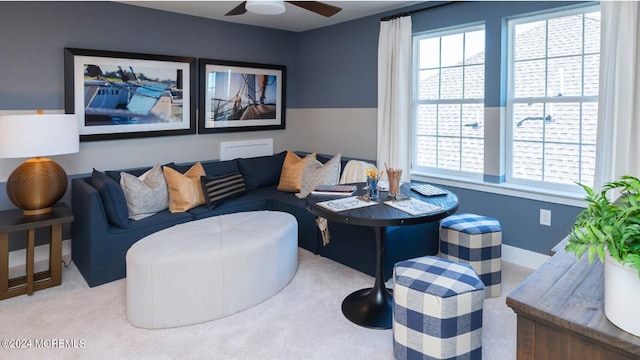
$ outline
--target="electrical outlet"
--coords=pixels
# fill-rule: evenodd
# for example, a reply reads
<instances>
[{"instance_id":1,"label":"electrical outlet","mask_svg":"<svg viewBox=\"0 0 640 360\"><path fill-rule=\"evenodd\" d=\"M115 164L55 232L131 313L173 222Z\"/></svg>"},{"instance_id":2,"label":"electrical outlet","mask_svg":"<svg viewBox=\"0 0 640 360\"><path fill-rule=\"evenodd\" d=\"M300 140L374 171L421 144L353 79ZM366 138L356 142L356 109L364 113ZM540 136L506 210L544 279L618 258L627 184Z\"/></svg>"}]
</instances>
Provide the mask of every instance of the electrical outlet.
<instances>
[{"instance_id":1,"label":"electrical outlet","mask_svg":"<svg viewBox=\"0 0 640 360\"><path fill-rule=\"evenodd\" d=\"M547 226L551 226L551 211L546 209L540 209L540 224L543 225Z\"/></svg>"}]
</instances>

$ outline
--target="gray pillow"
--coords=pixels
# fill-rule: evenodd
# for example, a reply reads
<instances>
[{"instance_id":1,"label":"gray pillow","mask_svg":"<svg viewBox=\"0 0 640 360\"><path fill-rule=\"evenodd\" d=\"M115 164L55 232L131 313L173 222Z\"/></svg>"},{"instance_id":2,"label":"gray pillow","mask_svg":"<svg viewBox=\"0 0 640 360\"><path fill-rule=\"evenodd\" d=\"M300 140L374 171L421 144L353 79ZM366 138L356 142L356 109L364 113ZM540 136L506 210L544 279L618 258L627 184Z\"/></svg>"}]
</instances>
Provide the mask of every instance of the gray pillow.
<instances>
[{"instance_id":1,"label":"gray pillow","mask_svg":"<svg viewBox=\"0 0 640 360\"><path fill-rule=\"evenodd\" d=\"M139 177L130 174L125 172L121 172L120 177L120 184L123 190L127 204L129 218L135 220L141 220L167 208L168 206L168 190L166 181L160 165L157 164Z\"/></svg>"},{"instance_id":2,"label":"gray pillow","mask_svg":"<svg viewBox=\"0 0 640 360\"><path fill-rule=\"evenodd\" d=\"M333 185L338 183L341 167L341 154L336 154L335 156L324 164L313 158L307 158L302 174L301 188L300 192L295 194L299 199L304 199L319 185Z\"/></svg>"}]
</instances>

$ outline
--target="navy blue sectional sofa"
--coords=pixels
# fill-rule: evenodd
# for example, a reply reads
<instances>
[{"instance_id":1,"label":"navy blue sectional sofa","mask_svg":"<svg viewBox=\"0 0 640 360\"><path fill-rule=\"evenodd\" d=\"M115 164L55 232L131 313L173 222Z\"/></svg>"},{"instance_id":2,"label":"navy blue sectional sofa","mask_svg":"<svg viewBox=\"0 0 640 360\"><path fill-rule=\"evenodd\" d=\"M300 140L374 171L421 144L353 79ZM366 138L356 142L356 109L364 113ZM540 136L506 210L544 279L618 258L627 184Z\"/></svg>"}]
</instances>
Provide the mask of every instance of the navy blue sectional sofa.
<instances>
[{"instance_id":1,"label":"navy blue sectional sofa","mask_svg":"<svg viewBox=\"0 0 640 360\"><path fill-rule=\"evenodd\" d=\"M92 287L126 277L125 255L130 246L147 235L178 224L213 216L244 211L265 210L282 211L294 215L298 222L298 238L299 246L316 254L322 255L375 277L375 236L372 228L328 222L332 241L326 246L322 245L321 235L317 228L314 215L307 211L305 200L299 199L292 193L277 191L277 186L286 152L269 156L223 161L214 160L201 162L208 177L236 172L243 173L247 189L247 194L231 199L212 209L202 205L182 213L172 213L166 210L139 221L128 220L128 224L117 226L109 221L105 205L98 190L92 186L91 176L72 178L72 209L74 216L72 227L72 259L88 283ZM438 223L429 223L418 225L388 228L385 252L385 279L390 278L394 263L409 258L437 253ZM120 171L106 171L105 173L119 184ZM121 170L139 176L150 168ZM182 173L190 168L192 164L171 165ZM331 156L317 155L318 160L325 163ZM342 169L349 158L342 158Z\"/></svg>"}]
</instances>

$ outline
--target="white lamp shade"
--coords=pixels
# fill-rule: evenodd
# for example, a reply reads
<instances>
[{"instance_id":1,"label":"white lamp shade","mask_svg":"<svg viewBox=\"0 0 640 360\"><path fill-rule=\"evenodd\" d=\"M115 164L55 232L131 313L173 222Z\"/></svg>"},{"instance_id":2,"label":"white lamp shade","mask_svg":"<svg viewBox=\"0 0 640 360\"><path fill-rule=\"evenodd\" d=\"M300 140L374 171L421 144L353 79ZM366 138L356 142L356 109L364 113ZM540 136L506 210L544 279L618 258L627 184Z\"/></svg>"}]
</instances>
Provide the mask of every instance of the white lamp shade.
<instances>
[{"instance_id":1,"label":"white lamp shade","mask_svg":"<svg viewBox=\"0 0 640 360\"><path fill-rule=\"evenodd\" d=\"M274 15L281 14L285 12L285 6L284 1L272 0L248 0L245 6L247 10L253 13L264 15Z\"/></svg>"},{"instance_id":2,"label":"white lamp shade","mask_svg":"<svg viewBox=\"0 0 640 360\"><path fill-rule=\"evenodd\" d=\"M0 116L0 158L26 158L75 153L79 152L79 141L78 118L73 114L47 114L35 115L16 115Z\"/></svg>"}]
</instances>

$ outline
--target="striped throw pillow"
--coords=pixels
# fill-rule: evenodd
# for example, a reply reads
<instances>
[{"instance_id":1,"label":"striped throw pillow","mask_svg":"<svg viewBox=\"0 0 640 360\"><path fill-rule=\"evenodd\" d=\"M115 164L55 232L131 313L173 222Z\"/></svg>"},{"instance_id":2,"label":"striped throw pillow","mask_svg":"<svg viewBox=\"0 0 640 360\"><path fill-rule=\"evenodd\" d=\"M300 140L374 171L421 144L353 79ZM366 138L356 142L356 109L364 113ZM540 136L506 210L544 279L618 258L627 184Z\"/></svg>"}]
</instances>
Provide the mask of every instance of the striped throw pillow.
<instances>
[{"instance_id":1,"label":"striped throw pillow","mask_svg":"<svg viewBox=\"0 0 640 360\"><path fill-rule=\"evenodd\" d=\"M231 198L246 194L246 188L244 178L242 174L237 172L214 177L204 176L201 177L202 190L204 194L206 205L211 209L221 204Z\"/></svg>"}]
</instances>

